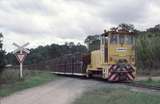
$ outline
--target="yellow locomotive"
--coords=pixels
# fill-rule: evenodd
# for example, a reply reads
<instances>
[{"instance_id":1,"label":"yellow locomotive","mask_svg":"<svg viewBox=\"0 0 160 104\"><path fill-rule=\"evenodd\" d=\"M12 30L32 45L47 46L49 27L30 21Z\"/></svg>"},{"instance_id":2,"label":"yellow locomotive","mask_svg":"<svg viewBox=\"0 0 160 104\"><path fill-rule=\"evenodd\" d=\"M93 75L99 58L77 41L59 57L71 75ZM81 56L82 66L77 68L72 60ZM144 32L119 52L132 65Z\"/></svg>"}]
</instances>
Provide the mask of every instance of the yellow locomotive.
<instances>
[{"instance_id":1,"label":"yellow locomotive","mask_svg":"<svg viewBox=\"0 0 160 104\"><path fill-rule=\"evenodd\" d=\"M121 29L115 28L117 29L113 29L110 31L104 31L104 33L100 36L101 40L100 45L100 49L92 51L90 55L91 56L90 59L91 59L90 63L87 67L86 72L87 77L93 76L97 76L101 77L110 81L131 81L135 79L136 70L135 65L135 36L134 32L130 32L127 30Z\"/></svg>"},{"instance_id":2,"label":"yellow locomotive","mask_svg":"<svg viewBox=\"0 0 160 104\"><path fill-rule=\"evenodd\" d=\"M104 33L100 35L100 48L96 50L90 52L89 55L75 54L69 54L55 59L48 63L45 64L49 65L50 69L53 70L54 73L58 74L75 75L82 76L86 76L88 77L93 76L100 77L109 81L131 81L135 79L136 70L135 65L135 36L134 32L127 31L129 30L115 28L110 31L104 31Z\"/></svg>"}]
</instances>

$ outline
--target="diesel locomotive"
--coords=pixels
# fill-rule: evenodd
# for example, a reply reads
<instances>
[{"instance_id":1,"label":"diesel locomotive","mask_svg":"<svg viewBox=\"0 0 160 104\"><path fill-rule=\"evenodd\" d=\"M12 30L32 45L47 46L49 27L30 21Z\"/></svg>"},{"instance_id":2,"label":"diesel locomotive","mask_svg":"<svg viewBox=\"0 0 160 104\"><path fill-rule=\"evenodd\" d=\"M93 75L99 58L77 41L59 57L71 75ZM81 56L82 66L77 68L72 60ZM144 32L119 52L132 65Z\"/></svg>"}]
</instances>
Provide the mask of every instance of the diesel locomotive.
<instances>
[{"instance_id":1,"label":"diesel locomotive","mask_svg":"<svg viewBox=\"0 0 160 104\"><path fill-rule=\"evenodd\" d=\"M57 59L53 64L52 62L52 68L54 72L54 73L59 74L76 75L90 77L94 76L95 77L100 77L109 81L132 81L134 80L136 75L135 58L135 33L131 31L126 30L124 29L116 28L109 31L104 31L104 33L99 36L100 38L100 48L96 50L90 52L89 54L85 55L80 54L74 55L66 55L65 57L61 57Z\"/></svg>"}]
</instances>

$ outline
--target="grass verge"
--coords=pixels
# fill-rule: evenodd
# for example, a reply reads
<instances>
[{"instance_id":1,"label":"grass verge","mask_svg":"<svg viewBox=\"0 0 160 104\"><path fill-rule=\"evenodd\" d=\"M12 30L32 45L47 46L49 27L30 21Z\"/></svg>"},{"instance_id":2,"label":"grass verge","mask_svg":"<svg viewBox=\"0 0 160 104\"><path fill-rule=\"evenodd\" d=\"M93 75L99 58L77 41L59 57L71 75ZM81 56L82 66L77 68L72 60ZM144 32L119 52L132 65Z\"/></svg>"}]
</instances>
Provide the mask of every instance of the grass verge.
<instances>
[{"instance_id":1,"label":"grass verge","mask_svg":"<svg viewBox=\"0 0 160 104\"><path fill-rule=\"evenodd\" d=\"M17 69L14 73L12 71L13 71L13 70L9 70L8 72L8 69L6 73L5 71L2 77L3 81L5 81L5 83L1 84L0 89L0 96L2 97L7 96L17 91L18 91L29 88L43 84L50 81L54 80L58 78L57 76L47 72L43 72L42 74L42 72L32 71L26 71L24 72L25 78L23 80L19 80L19 78L14 74L17 74L17 71L16 73ZM12 73L12 75L11 75L11 71ZM11 76L9 77L10 74Z\"/></svg>"},{"instance_id":2,"label":"grass verge","mask_svg":"<svg viewBox=\"0 0 160 104\"><path fill-rule=\"evenodd\" d=\"M160 96L159 95L145 94L146 93L134 92L128 90L130 89L124 89L112 88L114 89L110 88L100 88L95 90L89 91L85 93L73 103L76 104L159 104L160 102L160 98L159 100Z\"/></svg>"}]
</instances>

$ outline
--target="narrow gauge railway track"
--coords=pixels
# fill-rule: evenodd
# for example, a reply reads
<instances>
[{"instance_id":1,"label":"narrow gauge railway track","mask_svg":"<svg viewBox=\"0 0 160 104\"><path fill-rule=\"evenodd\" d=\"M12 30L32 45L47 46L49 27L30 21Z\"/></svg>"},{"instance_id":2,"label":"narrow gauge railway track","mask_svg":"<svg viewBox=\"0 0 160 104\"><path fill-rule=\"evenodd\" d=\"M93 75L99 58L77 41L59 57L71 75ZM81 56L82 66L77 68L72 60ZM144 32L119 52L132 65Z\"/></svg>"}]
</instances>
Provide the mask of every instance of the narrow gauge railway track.
<instances>
[{"instance_id":1,"label":"narrow gauge railway track","mask_svg":"<svg viewBox=\"0 0 160 104\"><path fill-rule=\"evenodd\" d=\"M143 84L135 81L136 82L109 82L106 80L105 79L92 77L92 78L88 80L93 80L105 82L106 84L106 82L112 84L119 84L129 86L131 87L142 88L150 90L153 90L160 91L160 86L156 86ZM82 77L73 76L70 76L68 77L73 77L85 79L89 79L88 78Z\"/></svg>"},{"instance_id":2,"label":"narrow gauge railway track","mask_svg":"<svg viewBox=\"0 0 160 104\"><path fill-rule=\"evenodd\" d=\"M106 82L112 84L117 84L124 85L132 87L142 88L150 90L153 90L160 91L160 86L156 86L143 84L135 81L136 82L109 82L104 79L98 78L93 78L90 80L94 80Z\"/></svg>"},{"instance_id":3,"label":"narrow gauge railway track","mask_svg":"<svg viewBox=\"0 0 160 104\"><path fill-rule=\"evenodd\" d=\"M106 82L112 84L117 84L124 85L132 87L143 88L150 90L153 90L160 91L160 86L156 86L143 84L135 81L133 82L108 82L107 80L99 78L93 78L90 80L94 80Z\"/></svg>"},{"instance_id":4,"label":"narrow gauge railway track","mask_svg":"<svg viewBox=\"0 0 160 104\"><path fill-rule=\"evenodd\" d=\"M116 84L120 84L130 86L139 88L143 88L151 90L155 90L160 91L160 86L158 86L148 85L136 82L132 82L128 83L114 83ZM24 68L31 69L39 69L40 67L38 65L25 65L28 66ZM107 82L106 79L96 78L91 78L94 80L102 81ZM9 68L10 69L19 69L17 67L19 66L14 66ZM44 68L45 65L40 65L43 66L43 67L40 68L46 69L47 68ZM39 72L43 72L43 70L39 70ZM81 77L79 78L84 78L82 77ZM51 73L53 73L52 71ZM68 76L67 74L66 76ZM78 77L77 75L76 77Z\"/></svg>"},{"instance_id":5,"label":"narrow gauge railway track","mask_svg":"<svg viewBox=\"0 0 160 104\"><path fill-rule=\"evenodd\" d=\"M133 83L122 83L125 85L139 88L143 88L151 90L155 90L160 91L160 86L158 86L148 85L136 82L131 82Z\"/></svg>"}]
</instances>

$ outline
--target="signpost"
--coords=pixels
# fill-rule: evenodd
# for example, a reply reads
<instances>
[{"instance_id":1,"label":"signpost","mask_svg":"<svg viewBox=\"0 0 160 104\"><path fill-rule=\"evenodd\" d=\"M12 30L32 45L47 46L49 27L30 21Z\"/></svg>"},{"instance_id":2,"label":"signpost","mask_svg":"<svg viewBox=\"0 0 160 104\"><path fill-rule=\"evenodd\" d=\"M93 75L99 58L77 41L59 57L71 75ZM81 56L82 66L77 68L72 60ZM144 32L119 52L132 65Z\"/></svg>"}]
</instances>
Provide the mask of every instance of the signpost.
<instances>
[{"instance_id":1,"label":"signpost","mask_svg":"<svg viewBox=\"0 0 160 104\"><path fill-rule=\"evenodd\" d=\"M31 52L27 49L25 47L29 45L29 43L27 43L21 46L15 43L12 44L18 48L12 52L16 55L16 57L20 64L20 78L23 79L23 62L25 58L27 55L28 54ZM20 53L17 53L18 52Z\"/></svg>"}]
</instances>

